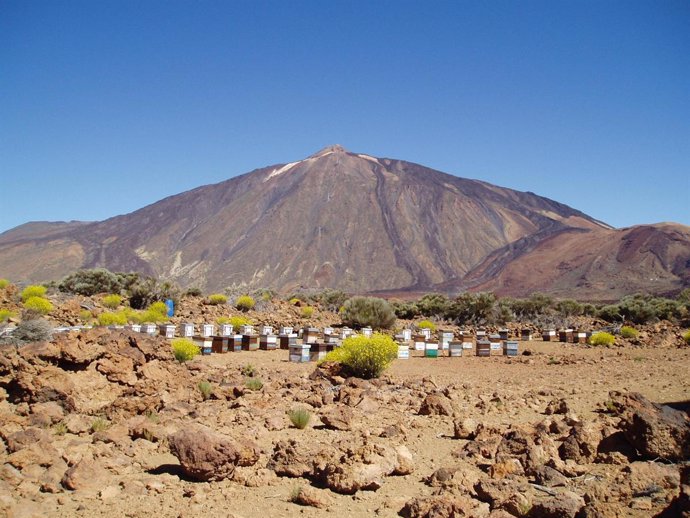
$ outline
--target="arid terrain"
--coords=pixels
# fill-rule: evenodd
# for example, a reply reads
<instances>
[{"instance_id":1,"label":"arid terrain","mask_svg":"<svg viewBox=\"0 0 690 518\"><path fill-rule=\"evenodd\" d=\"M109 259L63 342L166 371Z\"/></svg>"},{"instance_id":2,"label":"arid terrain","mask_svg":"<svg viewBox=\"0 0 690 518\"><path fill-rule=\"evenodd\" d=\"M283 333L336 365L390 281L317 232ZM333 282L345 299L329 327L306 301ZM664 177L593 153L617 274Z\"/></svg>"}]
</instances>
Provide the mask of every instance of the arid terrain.
<instances>
[{"instance_id":1,"label":"arid terrain","mask_svg":"<svg viewBox=\"0 0 690 518\"><path fill-rule=\"evenodd\" d=\"M395 361L379 380L340 377L335 366L288 362L288 350L242 352L201 356L183 365L174 360L168 339L102 328L61 333L51 341L0 349L0 515L16 518L55 516L145 516L176 517L335 516L620 517L678 516L688 512L690 353L678 327L662 323L643 327L638 339L603 348L537 340L520 343L519 357L413 358ZM313 417L305 429L294 428L286 412L298 407L309 409ZM289 308L277 311L272 325L288 324ZM188 311L180 320L205 321L199 311ZM323 313L311 324L324 325L337 318ZM197 385L210 382L210 396L205 400ZM247 378L261 379L263 387L250 390ZM679 410L652 404L668 403Z\"/></svg>"}]
</instances>

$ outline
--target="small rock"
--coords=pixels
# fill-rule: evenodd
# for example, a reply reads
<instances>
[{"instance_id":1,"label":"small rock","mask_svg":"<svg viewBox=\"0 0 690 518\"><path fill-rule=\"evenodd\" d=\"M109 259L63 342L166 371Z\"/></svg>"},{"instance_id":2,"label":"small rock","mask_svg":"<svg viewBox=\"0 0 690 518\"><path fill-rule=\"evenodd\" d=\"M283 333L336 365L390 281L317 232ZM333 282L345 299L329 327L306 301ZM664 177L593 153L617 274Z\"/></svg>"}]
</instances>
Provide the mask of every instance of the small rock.
<instances>
[{"instance_id":1,"label":"small rock","mask_svg":"<svg viewBox=\"0 0 690 518\"><path fill-rule=\"evenodd\" d=\"M298 491L296 491L291 500L294 503L301 505L314 507L320 509L326 509L333 504L333 499L327 491L314 488L310 486L301 486Z\"/></svg>"}]
</instances>

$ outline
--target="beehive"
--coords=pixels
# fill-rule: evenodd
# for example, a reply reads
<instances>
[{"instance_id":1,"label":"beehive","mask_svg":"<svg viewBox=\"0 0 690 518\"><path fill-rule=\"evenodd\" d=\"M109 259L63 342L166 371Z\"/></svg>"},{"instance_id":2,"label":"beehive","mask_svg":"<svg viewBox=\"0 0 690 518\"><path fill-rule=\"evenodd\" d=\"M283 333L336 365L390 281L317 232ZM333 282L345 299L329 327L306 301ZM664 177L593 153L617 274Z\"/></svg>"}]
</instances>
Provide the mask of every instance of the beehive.
<instances>
[{"instance_id":1,"label":"beehive","mask_svg":"<svg viewBox=\"0 0 690 518\"><path fill-rule=\"evenodd\" d=\"M507 340L503 342L503 354L506 356L518 356L518 346L519 342L512 340Z\"/></svg>"},{"instance_id":2,"label":"beehive","mask_svg":"<svg viewBox=\"0 0 690 518\"><path fill-rule=\"evenodd\" d=\"M310 344L310 348L309 355L310 361L319 361L323 359L329 351L328 345L323 343L314 343Z\"/></svg>"},{"instance_id":3,"label":"beehive","mask_svg":"<svg viewBox=\"0 0 690 518\"><path fill-rule=\"evenodd\" d=\"M214 335L215 329L215 325L213 324L203 324L201 327L202 336L206 337L210 337Z\"/></svg>"},{"instance_id":4,"label":"beehive","mask_svg":"<svg viewBox=\"0 0 690 518\"><path fill-rule=\"evenodd\" d=\"M439 353L439 343L437 342L427 342L425 345L425 357L430 358L437 358Z\"/></svg>"},{"instance_id":5,"label":"beehive","mask_svg":"<svg viewBox=\"0 0 690 518\"><path fill-rule=\"evenodd\" d=\"M277 337L272 334L261 334L259 340L259 348L262 350L273 350L277 349Z\"/></svg>"},{"instance_id":6,"label":"beehive","mask_svg":"<svg viewBox=\"0 0 690 518\"><path fill-rule=\"evenodd\" d=\"M183 324L179 324L179 333L181 337L184 337L189 338L193 336L194 336L194 324L190 323L181 323Z\"/></svg>"},{"instance_id":7,"label":"beehive","mask_svg":"<svg viewBox=\"0 0 690 518\"><path fill-rule=\"evenodd\" d=\"M532 334L530 329L522 329L521 332L521 340L524 341L531 341L532 339Z\"/></svg>"},{"instance_id":8,"label":"beehive","mask_svg":"<svg viewBox=\"0 0 690 518\"><path fill-rule=\"evenodd\" d=\"M228 353L228 344L229 340L228 337L217 336L212 338L212 353Z\"/></svg>"},{"instance_id":9,"label":"beehive","mask_svg":"<svg viewBox=\"0 0 690 518\"><path fill-rule=\"evenodd\" d=\"M212 343L213 341L211 337L195 336L192 339L197 346L201 349L201 355L210 355L212 352Z\"/></svg>"},{"instance_id":10,"label":"beehive","mask_svg":"<svg viewBox=\"0 0 690 518\"><path fill-rule=\"evenodd\" d=\"M463 342L459 341L451 341L449 344L449 356L452 357L458 357L462 356L463 348Z\"/></svg>"},{"instance_id":11,"label":"beehive","mask_svg":"<svg viewBox=\"0 0 690 518\"><path fill-rule=\"evenodd\" d=\"M491 354L491 342L485 338L479 339L478 337L476 344L476 355L483 357L489 357Z\"/></svg>"},{"instance_id":12,"label":"beehive","mask_svg":"<svg viewBox=\"0 0 690 518\"><path fill-rule=\"evenodd\" d=\"M228 336L228 352L238 352L242 351L242 335L238 334Z\"/></svg>"},{"instance_id":13,"label":"beehive","mask_svg":"<svg viewBox=\"0 0 690 518\"><path fill-rule=\"evenodd\" d=\"M168 324L164 324L159 326L159 331L160 335L170 339L175 337L175 326L173 325Z\"/></svg>"},{"instance_id":14,"label":"beehive","mask_svg":"<svg viewBox=\"0 0 690 518\"><path fill-rule=\"evenodd\" d=\"M553 330L546 330L542 332L542 337L543 341L554 341L556 338L556 331L552 329Z\"/></svg>"},{"instance_id":15,"label":"beehive","mask_svg":"<svg viewBox=\"0 0 690 518\"><path fill-rule=\"evenodd\" d=\"M310 351L311 345L304 343L297 343L290 345L289 354L289 361L301 363L310 361Z\"/></svg>"},{"instance_id":16,"label":"beehive","mask_svg":"<svg viewBox=\"0 0 690 518\"><path fill-rule=\"evenodd\" d=\"M221 324L219 329L220 333L220 336L227 337L233 334L233 325L231 324Z\"/></svg>"},{"instance_id":17,"label":"beehive","mask_svg":"<svg viewBox=\"0 0 690 518\"><path fill-rule=\"evenodd\" d=\"M409 346L407 345L398 345L398 354L397 358L400 359L409 359Z\"/></svg>"},{"instance_id":18,"label":"beehive","mask_svg":"<svg viewBox=\"0 0 690 518\"><path fill-rule=\"evenodd\" d=\"M259 335L254 335L242 334L242 350L247 351L253 351L259 349Z\"/></svg>"}]
</instances>

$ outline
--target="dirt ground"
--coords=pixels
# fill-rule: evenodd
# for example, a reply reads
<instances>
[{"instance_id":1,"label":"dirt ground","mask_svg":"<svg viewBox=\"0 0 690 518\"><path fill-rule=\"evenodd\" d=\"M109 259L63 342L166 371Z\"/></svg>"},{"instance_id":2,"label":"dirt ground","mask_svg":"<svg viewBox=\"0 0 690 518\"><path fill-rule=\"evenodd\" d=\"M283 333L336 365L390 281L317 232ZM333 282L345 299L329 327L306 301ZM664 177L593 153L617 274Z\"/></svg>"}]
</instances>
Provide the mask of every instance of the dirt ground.
<instances>
[{"instance_id":1,"label":"dirt ground","mask_svg":"<svg viewBox=\"0 0 690 518\"><path fill-rule=\"evenodd\" d=\"M197 483L181 475L176 458L159 443L142 442L132 464L121 470L100 491L48 492L17 489L1 499L0 515L22 518L35 516L78 517L110 516L207 517L345 516L358 517L395 517L409 499L434 494L435 489L424 482L438 468L458 463L453 455L466 441L453 439L453 416L402 413L396 408L382 405L357 425L359 432L376 434L386 424L398 424L404 432L402 441L414 458L414 472L404 476L388 476L379 490L343 495L328 491L329 505L324 509L298 505L289 501L297 488L310 485L306 479L270 476L244 486L236 480ZM544 409L549 400L562 398L580 419L595 419L607 400L610 391L639 392L656 403L690 402L690 348L621 347L594 348L568 344L520 341L521 352L530 350L530 356L481 358L476 356L429 358L414 356L407 360L396 360L383 377L393 389L417 383L442 390L451 386L460 417L471 417L487 426L508 427L517 423L534 423L545 418ZM191 416L229 434L246 436L256 441L268 456L277 440L292 439L311 444L327 444L349 433L325 428L316 417L304 431L288 426L274 430L264 427L262 409L271 406L272 387L291 379L302 380L314 371L315 363L289 363L287 350L232 353L199 357L188 367L200 377L218 379L235 374L244 366L252 364L265 384L260 395L242 403L243 420L235 417L231 402L223 400L195 401L195 387L189 387L189 400L194 407ZM591 466L591 477L580 476L570 488L584 494L589 481L616 477L620 467L602 464ZM80 448L92 441L88 435L68 433L56 440L58 449ZM652 509L637 510L622 504L618 516L651 516ZM662 503L655 503L654 513L662 508Z\"/></svg>"}]
</instances>

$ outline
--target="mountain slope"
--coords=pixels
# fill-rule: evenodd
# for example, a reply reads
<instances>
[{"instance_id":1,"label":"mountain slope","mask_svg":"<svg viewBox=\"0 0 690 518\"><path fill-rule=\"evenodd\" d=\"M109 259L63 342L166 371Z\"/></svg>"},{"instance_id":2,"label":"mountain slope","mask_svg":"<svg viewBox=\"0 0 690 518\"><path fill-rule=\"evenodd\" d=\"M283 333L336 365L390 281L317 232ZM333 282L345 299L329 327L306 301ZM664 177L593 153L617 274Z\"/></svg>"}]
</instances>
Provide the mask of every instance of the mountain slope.
<instances>
[{"instance_id":1,"label":"mountain slope","mask_svg":"<svg viewBox=\"0 0 690 518\"><path fill-rule=\"evenodd\" d=\"M463 179L408 162L352 153L339 146L330 146L303 160L262 168L214 185L207 185L162 200L134 212L95 223L52 227L43 235L35 228L28 233L19 227L0 236L0 272L13 279L38 281L61 277L79 267L105 267L117 271L138 271L176 281L184 286L196 286L215 291L233 287L269 287L287 291L301 286L337 288L354 292L381 290L426 290L434 286L487 285L492 263L498 273L525 251L565 235L612 232L611 228L566 205L529 193L519 192L475 180Z\"/></svg>"}]
</instances>

